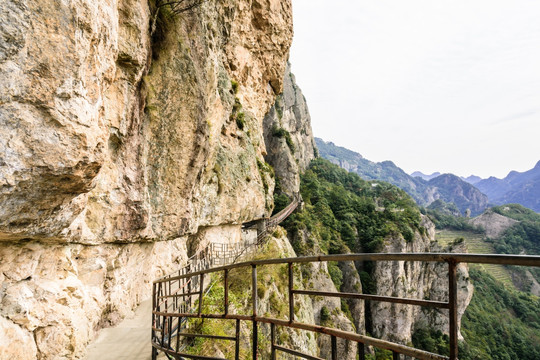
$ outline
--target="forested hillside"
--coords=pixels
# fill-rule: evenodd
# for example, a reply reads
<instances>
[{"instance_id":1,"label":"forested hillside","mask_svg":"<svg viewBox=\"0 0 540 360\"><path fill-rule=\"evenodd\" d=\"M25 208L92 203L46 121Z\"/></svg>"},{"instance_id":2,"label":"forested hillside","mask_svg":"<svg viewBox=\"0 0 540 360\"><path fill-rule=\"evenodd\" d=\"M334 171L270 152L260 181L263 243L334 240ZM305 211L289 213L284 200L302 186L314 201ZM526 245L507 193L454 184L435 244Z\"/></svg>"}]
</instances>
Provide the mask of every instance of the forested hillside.
<instances>
[{"instance_id":1,"label":"forested hillside","mask_svg":"<svg viewBox=\"0 0 540 360\"><path fill-rule=\"evenodd\" d=\"M391 234L401 234L405 240L412 241L415 231L423 232L426 230L420 224L420 211L414 202L403 190L384 182L369 182L362 179L357 175L340 168L326 160L319 158L312 162L309 168L302 177L301 191L305 206L305 210L292 215L286 223L286 229L293 234L306 228L314 237L322 241L317 244L301 244L293 241L296 250L301 254L311 253L316 245L322 253L341 253L348 249L354 252L378 252L381 248L385 237ZM282 206L286 201L280 200ZM309 250L303 247L309 245Z\"/></svg>"},{"instance_id":2,"label":"forested hillside","mask_svg":"<svg viewBox=\"0 0 540 360\"><path fill-rule=\"evenodd\" d=\"M320 156L345 169L355 173L367 180L379 180L387 182L399 187L411 196L420 206L427 206L437 200L441 200L447 203L454 203L461 214L465 215L469 209L473 216L480 213L488 206L488 198L475 187L467 182L451 174L443 174L426 180L420 177L414 177L409 175L391 161L373 162L364 158L358 153L315 137Z\"/></svg>"}]
</instances>

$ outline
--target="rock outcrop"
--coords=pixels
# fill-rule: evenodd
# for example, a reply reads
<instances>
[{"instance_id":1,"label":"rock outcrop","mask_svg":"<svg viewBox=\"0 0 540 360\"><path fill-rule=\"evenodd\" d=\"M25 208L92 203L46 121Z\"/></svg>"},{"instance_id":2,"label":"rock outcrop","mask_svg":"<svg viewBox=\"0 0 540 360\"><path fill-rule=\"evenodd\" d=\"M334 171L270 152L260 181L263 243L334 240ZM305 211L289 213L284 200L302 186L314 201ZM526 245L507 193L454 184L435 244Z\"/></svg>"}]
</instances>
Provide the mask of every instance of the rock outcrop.
<instances>
[{"instance_id":1,"label":"rock outcrop","mask_svg":"<svg viewBox=\"0 0 540 360\"><path fill-rule=\"evenodd\" d=\"M399 262L376 262L372 276L376 281L376 293L380 295L421 299L428 299L436 301L448 301L448 266L444 263ZM447 334L449 330L449 319L447 310L423 308L416 306L401 304L370 302L370 317L373 335L381 338L406 344L411 342L413 333L416 329L430 327ZM382 252L394 253L443 252L466 252L466 250L455 247L454 249L441 249L434 241L434 225L427 218L423 217L422 226L427 229L426 236L416 232L413 241L407 242L401 237L394 237L387 239ZM460 264L457 269L458 289L458 329L460 328L461 318L472 298L473 287L469 280L467 264Z\"/></svg>"},{"instance_id":2,"label":"rock outcrop","mask_svg":"<svg viewBox=\"0 0 540 360\"><path fill-rule=\"evenodd\" d=\"M282 191L290 196L299 192L300 184L300 175L308 166L310 162L316 155L316 147L311 128L311 122L307 103L290 70L290 63L286 71L283 83L283 93L278 96L275 103L264 118L264 136L267 152L265 158L274 168Z\"/></svg>"},{"instance_id":3,"label":"rock outcrop","mask_svg":"<svg viewBox=\"0 0 540 360\"><path fill-rule=\"evenodd\" d=\"M157 13L151 0L95 0L22 2L10 0L0 3L0 207L0 357L19 358L23 343L25 358L57 359L82 357L87 343L99 328L116 322L149 294L151 279L178 267L187 256L186 245L200 228L216 227L224 239L235 238L242 222L263 217L271 211L274 182L271 169L264 161L263 118L282 90L288 50L292 39L292 15L290 1L268 0L205 2L199 7L176 18L166 17L166 8Z\"/></svg>"},{"instance_id":4,"label":"rock outcrop","mask_svg":"<svg viewBox=\"0 0 540 360\"><path fill-rule=\"evenodd\" d=\"M506 216L499 214L490 209L480 215L474 218L469 221L472 225L480 227L484 229L487 237L492 238L497 238L502 235L504 231L515 224L519 222Z\"/></svg>"}]
</instances>

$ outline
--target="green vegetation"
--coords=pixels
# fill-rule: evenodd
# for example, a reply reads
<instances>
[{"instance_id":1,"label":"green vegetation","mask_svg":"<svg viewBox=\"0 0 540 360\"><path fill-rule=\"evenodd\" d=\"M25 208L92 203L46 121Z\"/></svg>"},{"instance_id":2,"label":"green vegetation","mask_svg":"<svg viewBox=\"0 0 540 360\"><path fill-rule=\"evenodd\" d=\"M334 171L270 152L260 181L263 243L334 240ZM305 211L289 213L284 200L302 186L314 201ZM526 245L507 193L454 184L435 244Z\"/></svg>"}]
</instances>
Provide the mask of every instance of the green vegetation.
<instances>
[{"instance_id":1,"label":"green vegetation","mask_svg":"<svg viewBox=\"0 0 540 360\"><path fill-rule=\"evenodd\" d=\"M540 214L517 204L510 204L492 208L493 211L507 217L520 221L519 223L514 225L505 231L503 235L498 239L493 240L493 244L497 253L510 254L519 254L523 252L530 255L536 255L540 254Z\"/></svg>"},{"instance_id":2,"label":"green vegetation","mask_svg":"<svg viewBox=\"0 0 540 360\"><path fill-rule=\"evenodd\" d=\"M448 246L454 244L457 239L461 239L466 244L468 253L493 254L495 251L491 243L489 243L483 235L477 232L449 230L441 230L436 233L436 241L443 246ZM506 266L495 264L470 264L470 268L480 269L485 271L497 280L510 287L514 288L512 281L511 274Z\"/></svg>"},{"instance_id":3,"label":"green vegetation","mask_svg":"<svg viewBox=\"0 0 540 360\"><path fill-rule=\"evenodd\" d=\"M394 186L383 182L369 182L362 179L357 175L346 171L324 159L319 158L312 161L309 168L301 178L301 192L305 205L304 210L295 212L284 224L290 234L294 234L306 230L310 235L307 243L294 242L293 246L299 255L321 253L368 252L376 252L381 250L385 238L390 235L402 235L408 242L413 239L415 231L424 232L425 230L420 225L420 213L415 203L405 192Z\"/></svg>"},{"instance_id":4,"label":"green vegetation","mask_svg":"<svg viewBox=\"0 0 540 360\"><path fill-rule=\"evenodd\" d=\"M415 330L412 336L412 340L414 347L418 348L434 353L442 355L449 356L449 337L447 334L443 334L440 330L436 330L431 328L422 328ZM460 355L460 359L462 358Z\"/></svg>"},{"instance_id":5,"label":"green vegetation","mask_svg":"<svg viewBox=\"0 0 540 360\"><path fill-rule=\"evenodd\" d=\"M507 360L514 359L527 360L540 359L540 299L527 293L510 290L492 277L484 272L474 269L470 269L470 276L475 288L473 298L462 319L462 333L467 343L460 345L460 359L466 360L471 359L486 359Z\"/></svg>"},{"instance_id":6,"label":"green vegetation","mask_svg":"<svg viewBox=\"0 0 540 360\"><path fill-rule=\"evenodd\" d=\"M370 354L366 354L366 360L391 360L393 359L393 355L391 351L389 350L374 348L375 355Z\"/></svg>"},{"instance_id":7,"label":"green vegetation","mask_svg":"<svg viewBox=\"0 0 540 360\"><path fill-rule=\"evenodd\" d=\"M272 129L272 136L285 139L287 145L292 153L294 153L296 149L295 146L294 142L293 142L290 134L286 129L278 127L275 123Z\"/></svg>"},{"instance_id":8,"label":"green vegetation","mask_svg":"<svg viewBox=\"0 0 540 360\"><path fill-rule=\"evenodd\" d=\"M246 125L245 113L241 111L242 109L242 105L238 97L235 97L235 101L232 107L232 111L229 117L229 121L235 121L237 126L240 130L244 130L244 129ZM232 89L235 93L238 89L238 83L237 83L233 81L231 83Z\"/></svg>"},{"instance_id":9,"label":"green vegetation","mask_svg":"<svg viewBox=\"0 0 540 360\"><path fill-rule=\"evenodd\" d=\"M237 81L231 80L231 87L233 94L237 94L239 89L239 83Z\"/></svg>"},{"instance_id":10,"label":"green vegetation","mask_svg":"<svg viewBox=\"0 0 540 360\"><path fill-rule=\"evenodd\" d=\"M237 127L241 130L243 130L245 126L246 122L245 121L245 114L242 112L241 112L237 114L236 121Z\"/></svg>"},{"instance_id":11,"label":"green vegetation","mask_svg":"<svg viewBox=\"0 0 540 360\"><path fill-rule=\"evenodd\" d=\"M461 216L459 211L455 204L451 203L447 203L439 199L430 204L427 208L421 210L423 213L429 216L429 217L435 225L437 229L446 229L470 231L478 233L483 233L482 229L469 223L469 219Z\"/></svg>"},{"instance_id":12,"label":"green vegetation","mask_svg":"<svg viewBox=\"0 0 540 360\"><path fill-rule=\"evenodd\" d=\"M281 185L280 179L279 177L275 177L274 198L274 206L273 215L277 213L282 210L290 204L292 200L288 195L284 193L282 188Z\"/></svg>"}]
</instances>

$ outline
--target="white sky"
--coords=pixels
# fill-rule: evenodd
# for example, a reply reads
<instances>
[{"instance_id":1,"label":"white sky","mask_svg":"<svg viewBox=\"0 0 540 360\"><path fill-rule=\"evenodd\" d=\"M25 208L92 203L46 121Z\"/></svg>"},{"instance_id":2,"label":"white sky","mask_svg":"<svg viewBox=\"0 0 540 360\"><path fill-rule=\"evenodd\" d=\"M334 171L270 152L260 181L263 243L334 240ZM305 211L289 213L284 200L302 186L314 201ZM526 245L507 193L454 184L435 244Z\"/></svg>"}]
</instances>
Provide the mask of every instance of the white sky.
<instances>
[{"instance_id":1,"label":"white sky","mask_svg":"<svg viewBox=\"0 0 540 360\"><path fill-rule=\"evenodd\" d=\"M408 172L417 170L427 173L437 171L466 176L471 175L504 177L511 170L523 171L532 168L540 158L540 0L293 0L295 35L291 52L292 70L308 102L315 136L356 151L371 161L391 160Z\"/></svg>"}]
</instances>

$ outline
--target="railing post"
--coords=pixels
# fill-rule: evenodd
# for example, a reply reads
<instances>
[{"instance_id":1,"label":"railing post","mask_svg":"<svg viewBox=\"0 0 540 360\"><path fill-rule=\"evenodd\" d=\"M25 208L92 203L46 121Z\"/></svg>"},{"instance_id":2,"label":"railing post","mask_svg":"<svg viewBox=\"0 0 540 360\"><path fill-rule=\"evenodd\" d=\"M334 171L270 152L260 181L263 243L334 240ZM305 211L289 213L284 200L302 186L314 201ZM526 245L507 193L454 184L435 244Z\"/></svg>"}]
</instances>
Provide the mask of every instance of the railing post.
<instances>
[{"instance_id":1,"label":"railing post","mask_svg":"<svg viewBox=\"0 0 540 360\"><path fill-rule=\"evenodd\" d=\"M252 350L253 356L252 358L253 360L257 360L258 358L258 323L257 321L253 321L253 339Z\"/></svg>"},{"instance_id":2,"label":"railing post","mask_svg":"<svg viewBox=\"0 0 540 360\"><path fill-rule=\"evenodd\" d=\"M187 291L190 295L191 294L192 290L193 275L188 278L188 287ZM191 295L188 296L189 302L189 308L193 307L192 306L192 295ZM187 273L191 272L191 264L189 264L189 269L185 272Z\"/></svg>"},{"instance_id":3,"label":"railing post","mask_svg":"<svg viewBox=\"0 0 540 360\"><path fill-rule=\"evenodd\" d=\"M359 342L358 344L358 348L359 360L365 360L365 348L364 344Z\"/></svg>"},{"instance_id":4,"label":"railing post","mask_svg":"<svg viewBox=\"0 0 540 360\"><path fill-rule=\"evenodd\" d=\"M180 338L181 328L182 318L180 317L178 317L178 322L176 334L176 350L174 351L179 352L180 350Z\"/></svg>"},{"instance_id":5,"label":"railing post","mask_svg":"<svg viewBox=\"0 0 540 360\"><path fill-rule=\"evenodd\" d=\"M253 303L252 312L253 317L254 319L257 315L257 307L258 303L257 298L257 272L256 265L252 265L252 305Z\"/></svg>"},{"instance_id":6,"label":"railing post","mask_svg":"<svg viewBox=\"0 0 540 360\"><path fill-rule=\"evenodd\" d=\"M289 322L293 322L294 320L294 297L293 288L294 284L293 269L293 263L289 261L288 265L288 269L289 283L288 287L289 295Z\"/></svg>"},{"instance_id":7,"label":"railing post","mask_svg":"<svg viewBox=\"0 0 540 360\"><path fill-rule=\"evenodd\" d=\"M155 282L152 286L152 316L151 339L152 343L154 341L155 335L154 327L157 327L156 322L156 316L153 311L156 311L156 299L157 295L156 290L156 286ZM152 345L152 352L151 354L152 360L156 360L157 358L157 349L155 349Z\"/></svg>"},{"instance_id":8,"label":"railing post","mask_svg":"<svg viewBox=\"0 0 540 360\"><path fill-rule=\"evenodd\" d=\"M202 273L200 274L199 293L199 300L198 315L200 316L202 312L203 296L204 285L203 287L204 279L204 273Z\"/></svg>"},{"instance_id":9,"label":"railing post","mask_svg":"<svg viewBox=\"0 0 540 360\"><path fill-rule=\"evenodd\" d=\"M252 265L252 302L253 306L252 310L253 322L253 342L252 346L253 360L258 360L258 355L257 351L258 349L258 325L255 319L257 315L257 272L256 265Z\"/></svg>"},{"instance_id":10,"label":"railing post","mask_svg":"<svg viewBox=\"0 0 540 360\"><path fill-rule=\"evenodd\" d=\"M229 301L228 297L229 293L228 276L228 269L225 269L224 272L224 314L226 315L228 314L229 306Z\"/></svg>"},{"instance_id":11,"label":"railing post","mask_svg":"<svg viewBox=\"0 0 540 360\"><path fill-rule=\"evenodd\" d=\"M273 323L271 323L271 360L276 360L276 356L275 341L275 324Z\"/></svg>"},{"instance_id":12,"label":"railing post","mask_svg":"<svg viewBox=\"0 0 540 360\"><path fill-rule=\"evenodd\" d=\"M457 280L456 276L457 274L456 261L452 259L448 261L449 281L449 328L450 352L449 360L458 360L458 329L457 324L458 320L457 307Z\"/></svg>"},{"instance_id":13,"label":"railing post","mask_svg":"<svg viewBox=\"0 0 540 360\"><path fill-rule=\"evenodd\" d=\"M236 321L235 344L235 360L239 360L240 333L240 321L238 318Z\"/></svg>"},{"instance_id":14,"label":"railing post","mask_svg":"<svg viewBox=\"0 0 540 360\"><path fill-rule=\"evenodd\" d=\"M393 360L400 360L400 354L394 351L392 352Z\"/></svg>"},{"instance_id":15,"label":"railing post","mask_svg":"<svg viewBox=\"0 0 540 360\"><path fill-rule=\"evenodd\" d=\"M336 337L332 335L331 338L331 358L332 360L336 360L338 359L337 352L337 341Z\"/></svg>"}]
</instances>

